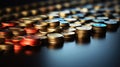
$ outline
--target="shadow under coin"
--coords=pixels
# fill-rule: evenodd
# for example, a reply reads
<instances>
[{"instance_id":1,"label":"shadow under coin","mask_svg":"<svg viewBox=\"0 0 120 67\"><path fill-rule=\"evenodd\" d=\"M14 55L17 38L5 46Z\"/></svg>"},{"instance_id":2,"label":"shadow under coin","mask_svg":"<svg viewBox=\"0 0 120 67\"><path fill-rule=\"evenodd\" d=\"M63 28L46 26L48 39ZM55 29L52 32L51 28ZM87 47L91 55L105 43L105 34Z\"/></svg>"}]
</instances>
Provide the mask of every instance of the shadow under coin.
<instances>
[{"instance_id":1,"label":"shadow under coin","mask_svg":"<svg viewBox=\"0 0 120 67\"><path fill-rule=\"evenodd\" d=\"M106 37L106 33L93 33L92 36L93 39L105 39Z\"/></svg>"},{"instance_id":2,"label":"shadow under coin","mask_svg":"<svg viewBox=\"0 0 120 67\"><path fill-rule=\"evenodd\" d=\"M81 44L85 45L88 45L89 44L91 40L90 41L90 37L88 38L76 38L75 42L77 43L75 44L83 45Z\"/></svg>"},{"instance_id":3,"label":"shadow under coin","mask_svg":"<svg viewBox=\"0 0 120 67\"><path fill-rule=\"evenodd\" d=\"M107 32L117 32L117 31L119 27L119 25L113 25L115 26L111 26L107 27Z\"/></svg>"},{"instance_id":4,"label":"shadow under coin","mask_svg":"<svg viewBox=\"0 0 120 67\"><path fill-rule=\"evenodd\" d=\"M58 43L60 44L48 45L47 44L47 48L50 49L61 49L63 47L64 43Z\"/></svg>"}]
</instances>

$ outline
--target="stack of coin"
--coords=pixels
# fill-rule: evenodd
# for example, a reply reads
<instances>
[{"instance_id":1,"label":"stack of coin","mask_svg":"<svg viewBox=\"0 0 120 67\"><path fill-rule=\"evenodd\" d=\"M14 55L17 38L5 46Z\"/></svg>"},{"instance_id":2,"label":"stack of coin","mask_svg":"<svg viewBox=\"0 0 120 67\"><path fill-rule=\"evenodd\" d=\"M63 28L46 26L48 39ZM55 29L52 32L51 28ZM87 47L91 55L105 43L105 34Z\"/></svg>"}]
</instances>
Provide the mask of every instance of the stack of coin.
<instances>
[{"instance_id":1,"label":"stack of coin","mask_svg":"<svg viewBox=\"0 0 120 67\"><path fill-rule=\"evenodd\" d=\"M94 33L106 33L106 29L107 25L102 23L95 23L92 25L92 29Z\"/></svg>"},{"instance_id":2,"label":"stack of coin","mask_svg":"<svg viewBox=\"0 0 120 67\"><path fill-rule=\"evenodd\" d=\"M53 27L48 27L47 30L48 33L52 33L52 32L56 33L60 33L62 31L61 27L51 28Z\"/></svg>"},{"instance_id":3,"label":"stack of coin","mask_svg":"<svg viewBox=\"0 0 120 67\"><path fill-rule=\"evenodd\" d=\"M69 27L69 23L66 21L60 21L60 27L62 27L62 29L68 29Z\"/></svg>"},{"instance_id":4,"label":"stack of coin","mask_svg":"<svg viewBox=\"0 0 120 67\"><path fill-rule=\"evenodd\" d=\"M104 38L105 38L107 25L102 23L95 23L91 26L93 26L92 31L93 31L92 36L94 38L101 38L99 39Z\"/></svg>"},{"instance_id":5,"label":"stack of coin","mask_svg":"<svg viewBox=\"0 0 120 67\"><path fill-rule=\"evenodd\" d=\"M119 25L117 21L113 20L111 20L103 22L107 24L107 30L110 31L116 31Z\"/></svg>"},{"instance_id":6,"label":"stack of coin","mask_svg":"<svg viewBox=\"0 0 120 67\"><path fill-rule=\"evenodd\" d=\"M64 37L65 42L66 41L73 41L75 37L75 32L64 32L62 33Z\"/></svg>"},{"instance_id":7,"label":"stack of coin","mask_svg":"<svg viewBox=\"0 0 120 67\"><path fill-rule=\"evenodd\" d=\"M26 34L25 30L20 28L14 27L10 27L9 29L11 30L14 36L21 36L26 35Z\"/></svg>"},{"instance_id":8,"label":"stack of coin","mask_svg":"<svg viewBox=\"0 0 120 67\"><path fill-rule=\"evenodd\" d=\"M51 45L60 45L64 43L64 36L62 34L56 33L49 33L51 34L47 34L48 39L48 43Z\"/></svg>"},{"instance_id":9,"label":"stack of coin","mask_svg":"<svg viewBox=\"0 0 120 67\"><path fill-rule=\"evenodd\" d=\"M47 27L40 24L34 24L34 28L41 31L46 31L47 29Z\"/></svg>"},{"instance_id":10,"label":"stack of coin","mask_svg":"<svg viewBox=\"0 0 120 67\"><path fill-rule=\"evenodd\" d=\"M68 29L63 29L63 32L75 32L76 30L76 28L66 28Z\"/></svg>"},{"instance_id":11,"label":"stack of coin","mask_svg":"<svg viewBox=\"0 0 120 67\"><path fill-rule=\"evenodd\" d=\"M76 33L78 38L89 38L91 34L92 27L90 26L83 26L79 27L76 27Z\"/></svg>"},{"instance_id":12,"label":"stack of coin","mask_svg":"<svg viewBox=\"0 0 120 67\"><path fill-rule=\"evenodd\" d=\"M37 34L33 36L37 39L37 42L38 40L37 45L40 44L38 45L43 45L43 46L49 43L48 42L47 36L42 35L38 34Z\"/></svg>"},{"instance_id":13,"label":"stack of coin","mask_svg":"<svg viewBox=\"0 0 120 67\"><path fill-rule=\"evenodd\" d=\"M54 20L49 20L48 23L49 27L55 28L59 26L60 24L59 20L53 19Z\"/></svg>"},{"instance_id":14,"label":"stack of coin","mask_svg":"<svg viewBox=\"0 0 120 67\"><path fill-rule=\"evenodd\" d=\"M47 28L48 24L46 21L41 21L36 24L34 24L34 28L35 28L41 32L47 32Z\"/></svg>"}]
</instances>

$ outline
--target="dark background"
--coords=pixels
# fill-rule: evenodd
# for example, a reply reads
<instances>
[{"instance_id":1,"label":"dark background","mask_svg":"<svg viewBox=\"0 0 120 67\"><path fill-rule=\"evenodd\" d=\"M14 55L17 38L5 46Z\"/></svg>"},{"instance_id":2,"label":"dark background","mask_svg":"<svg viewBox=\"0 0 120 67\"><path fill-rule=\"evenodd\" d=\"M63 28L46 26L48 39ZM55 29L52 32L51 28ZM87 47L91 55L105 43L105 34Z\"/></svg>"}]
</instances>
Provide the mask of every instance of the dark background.
<instances>
[{"instance_id":1,"label":"dark background","mask_svg":"<svg viewBox=\"0 0 120 67\"><path fill-rule=\"evenodd\" d=\"M35 2L45 1L47 0L0 0L0 7L2 8L7 7L11 6L9 7L20 5L27 4Z\"/></svg>"},{"instance_id":2,"label":"dark background","mask_svg":"<svg viewBox=\"0 0 120 67\"><path fill-rule=\"evenodd\" d=\"M13 6L17 6L20 5L27 4L35 2L48 1L50 0L0 0L0 7L2 8L11 6L9 7ZM97 2L103 2L101 3L109 1L114 1L112 0L92 0L96 3ZM54 1L55 0L53 0L53 1ZM68 0L68 1L69 1L70 0ZM90 0L88 0L88 1L89 1Z\"/></svg>"}]
</instances>

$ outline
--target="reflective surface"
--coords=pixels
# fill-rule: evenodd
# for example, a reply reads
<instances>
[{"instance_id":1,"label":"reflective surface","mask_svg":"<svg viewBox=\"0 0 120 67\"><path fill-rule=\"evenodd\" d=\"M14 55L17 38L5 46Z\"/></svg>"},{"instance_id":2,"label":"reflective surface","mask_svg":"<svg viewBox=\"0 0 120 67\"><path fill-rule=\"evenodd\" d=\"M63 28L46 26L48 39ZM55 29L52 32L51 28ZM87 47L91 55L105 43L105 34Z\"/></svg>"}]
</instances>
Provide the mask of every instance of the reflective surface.
<instances>
[{"instance_id":1,"label":"reflective surface","mask_svg":"<svg viewBox=\"0 0 120 67\"><path fill-rule=\"evenodd\" d=\"M120 65L120 46L119 42L120 38L120 28L115 32L107 32L105 36L101 38L99 37L91 37L91 38L84 41L75 41L67 42L63 45L59 46L50 46L44 47L46 46L40 47L30 47L22 48L16 45L17 49L13 51L0 52L0 66L4 67L8 66L13 67L119 67Z\"/></svg>"}]
</instances>

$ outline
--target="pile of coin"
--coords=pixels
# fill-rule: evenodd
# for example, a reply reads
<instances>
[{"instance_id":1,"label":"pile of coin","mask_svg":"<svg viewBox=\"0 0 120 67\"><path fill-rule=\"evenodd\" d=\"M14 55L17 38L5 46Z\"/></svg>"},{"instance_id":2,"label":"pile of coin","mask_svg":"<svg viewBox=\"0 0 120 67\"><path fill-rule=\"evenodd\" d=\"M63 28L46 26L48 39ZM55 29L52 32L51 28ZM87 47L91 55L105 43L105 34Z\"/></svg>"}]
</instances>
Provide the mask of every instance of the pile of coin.
<instances>
[{"instance_id":1,"label":"pile of coin","mask_svg":"<svg viewBox=\"0 0 120 67\"><path fill-rule=\"evenodd\" d=\"M43 44L46 45L51 48L60 46L64 44L64 42L69 41L78 40L76 41L80 43L88 41L89 43L91 35L92 36L95 37L104 37L107 31L115 31L119 27L120 21L120 17L119 15L120 11L118 10L117 9L118 4L114 4L116 8L111 7L106 4L98 3L93 5L91 4L86 4L82 5L78 4L76 6L74 5L73 4L74 8L70 8L58 10L46 13L46 14L37 15L35 10L32 10L33 14L34 12L34 16L24 17L20 18L16 20L6 21L0 22L0 49L4 50L4 45L2 44L7 44L5 47L6 50L6 46L11 45L17 45L15 44L22 46L42 46ZM48 8L51 10L54 8L50 7ZM26 12L23 12L24 15L26 15ZM70 5L68 4L66 4L66 7ZM60 8L59 4L57 7Z\"/></svg>"}]
</instances>

